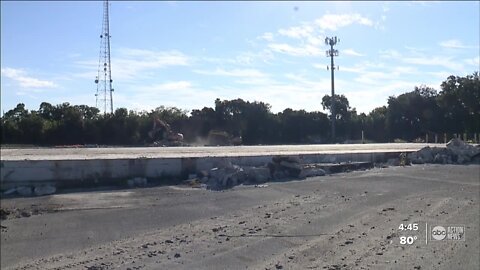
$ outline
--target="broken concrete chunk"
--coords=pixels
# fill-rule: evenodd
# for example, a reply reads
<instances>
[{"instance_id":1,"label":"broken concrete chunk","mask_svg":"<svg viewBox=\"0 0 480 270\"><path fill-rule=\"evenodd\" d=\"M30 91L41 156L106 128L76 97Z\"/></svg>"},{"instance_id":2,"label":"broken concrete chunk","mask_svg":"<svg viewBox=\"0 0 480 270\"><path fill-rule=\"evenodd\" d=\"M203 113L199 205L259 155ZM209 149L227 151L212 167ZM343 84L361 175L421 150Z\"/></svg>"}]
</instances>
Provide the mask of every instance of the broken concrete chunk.
<instances>
[{"instance_id":1,"label":"broken concrete chunk","mask_svg":"<svg viewBox=\"0 0 480 270\"><path fill-rule=\"evenodd\" d=\"M34 193L36 196L40 196L54 194L56 191L56 187L52 185L45 185L41 186L36 186L34 189Z\"/></svg>"},{"instance_id":2,"label":"broken concrete chunk","mask_svg":"<svg viewBox=\"0 0 480 270\"><path fill-rule=\"evenodd\" d=\"M230 188L236 185L246 182L247 176L243 169L238 166L234 165L230 164L225 164L225 167L220 167L211 169L209 173L209 177L206 183L209 188L216 190Z\"/></svg>"},{"instance_id":3,"label":"broken concrete chunk","mask_svg":"<svg viewBox=\"0 0 480 270\"><path fill-rule=\"evenodd\" d=\"M14 194L17 190L15 189L17 188L13 188L9 189L3 192L5 193L2 194L7 195Z\"/></svg>"},{"instance_id":4,"label":"broken concrete chunk","mask_svg":"<svg viewBox=\"0 0 480 270\"><path fill-rule=\"evenodd\" d=\"M408 154L408 158L415 164L431 163L448 164L461 164L469 162L473 160L476 156L480 155L480 148L469 144L455 138L450 141L445 148L433 147L431 148L427 146L419 150L419 151Z\"/></svg>"},{"instance_id":5,"label":"broken concrete chunk","mask_svg":"<svg viewBox=\"0 0 480 270\"><path fill-rule=\"evenodd\" d=\"M16 188L17 193L22 196L31 196L33 192L32 187L28 186L21 186Z\"/></svg>"},{"instance_id":6,"label":"broken concrete chunk","mask_svg":"<svg viewBox=\"0 0 480 270\"><path fill-rule=\"evenodd\" d=\"M300 164L301 160L297 157L287 156L273 156L272 161L268 165L272 178L279 180L279 179L283 179L291 177L295 178L299 176L302 170L302 166Z\"/></svg>"},{"instance_id":7,"label":"broken concrete chunk","mask_svg":"<svg viewBox=\"0 0 480 270\"><path fill-rule=\"evenodd\" d=\"M311 167L309 168L304 168L301 172L299 176L301 178L311 177L320 176L324 176L326 173L324 169Z\"/></svg>"},{"instance_id":8,"label":"broken concrete chunk","mask_svg":"<svg viewBox=\"0 0 480 270\"><path fill-rule=\"evenodd\" d=\"M271 179L270 171L269 168L265 167L245 167L244 170L246 174L248 183L262 183L266 182Z\"/></svg>"},{"instance_id":9,"label":"broken concrete chunk","mask_svg":"<svg viewBox=\"0 0 480 270\"><path fill-rule=\"evenodd\" d=\"M301 163L301 162L300 158L292 156L275 156L271 158L274 163L281 163L283 161L290 163Z\"/></svg>"},{"instance_id":10,"label":"broken concrete chunk","mask_svg":"<svg viewBox=\"0 0 480 270\"><path fill-rule=\"evenodd\" d=\"M459 139L454 138L447 143L447 149L452 150L453 154L457 156L457 163L461 164L464 163L471 161L474 157L480 154L480 148L474 146L464 142Z\"/></svg>"},{"instance_id":11,"label":"broken concrete chunk","mask_svg":"<svg viewBox=\"0 0 480 270\"><path fill-rule=\"evenodd\" d=\"M432 150L433 149L428 146L426 147L425 147L416 152L410 153L408 156L408 157L411 161L413 164L417 164L432 163L434 158L434 156Z\"/></svg>"}]
</instances>

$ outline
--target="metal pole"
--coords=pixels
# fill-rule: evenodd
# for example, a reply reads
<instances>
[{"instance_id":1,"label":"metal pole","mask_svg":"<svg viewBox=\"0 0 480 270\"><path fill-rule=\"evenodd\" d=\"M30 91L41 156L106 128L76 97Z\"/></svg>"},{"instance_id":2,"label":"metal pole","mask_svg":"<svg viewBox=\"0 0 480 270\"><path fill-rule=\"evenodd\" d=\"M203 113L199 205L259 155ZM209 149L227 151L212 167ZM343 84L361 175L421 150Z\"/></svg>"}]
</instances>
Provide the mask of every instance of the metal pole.
<instances>
[{"instance_id":1,"label":"metal pole","mask_svg":"<svg viewBox=\"0 0 480 270\"><path fill-rule=\"evenodd\" d=\"M334 68L335 70L334 63L334 59L333 46L333 42L330 43L331 49L330 53L331 61L331 98L332 96L331 103L332 125L331 130L332 128L332 140L334 143L336 138L335 133L335 124L336 120L335 105L335 100L334 81Z\"/></svg>"},{"instance_id":2,"label":"metal pole","mask_svg":"<svg viewBox=\"0 0 480 270\"><path fill-rule=\"evenodd\" d=\"M330 46L330 50L326 51L327 56L330 56L331 60L331 66L330 64L331 72L331 106L332 128L332 142L336 141L335 127L336 123L336 109L335 111L336 103L335 93L334 82L334 72L335 68L334 63L334 56L338 56L338 51L333 48L334 44L335 46L339 40L337 37L333 37L329 38L327 37L325 40L325 44L329 45Z\"/></svg>"}]
</instances>

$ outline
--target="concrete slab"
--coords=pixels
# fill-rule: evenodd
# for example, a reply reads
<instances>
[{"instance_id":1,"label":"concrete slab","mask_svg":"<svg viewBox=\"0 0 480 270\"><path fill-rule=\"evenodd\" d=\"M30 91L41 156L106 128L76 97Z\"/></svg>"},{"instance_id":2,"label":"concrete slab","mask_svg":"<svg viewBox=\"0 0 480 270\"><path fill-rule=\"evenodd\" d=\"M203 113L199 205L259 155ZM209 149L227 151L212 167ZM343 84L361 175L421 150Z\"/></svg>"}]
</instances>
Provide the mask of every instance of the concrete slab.
<instances>
[{"instance_id":1,"label":"concrete slab","mask_svg":"<svg viewBox=\"0 0 480 270\"><path fill-rule=\"evenodd\" d=\"M140 189L59 194L41 197L1 199L2 208L12 212L1 224L1 269L264 269L407 269L479 269L480 231L480 192L479 165L430 165L382 168L281 183L269 183L267 187L239 186L227 191L215 192L207 190L166 186ZM464 225L465 239L461 241L431 241L431 230L435 225L447 226L451 224ZM419 237L412 245L400 244L400 236ZM398 230L400 224L418 224L418 231Z\"/></svg>"},{"instance_id":2,"label":"concrete slab","mask_svg":"<svg viewBox=\"0 0 480 270\"><path fill-rule=\"evenodd\" d=\"M428 145L433 146L433 144L421 144L405 143L403 144L360 144L338 145L292 145L258 146L204 147L151 147L109 148L47 148L25 149L2 149L1 157L0 190L7 190L13 187L28 185L54 184L58 187L73 187L120 183L135 177L142 177L152 180L160 180L164 178L185 178L188 174L203 170L208 170L222 163L229 162L244 166L260 166L269 162L274 155L285 155L299 157L303 163L333 163L353 161L358 162L380 162L392 157L398 157L399 153L416 151ZM444 147L443 143L434 146Z\"/></svg>"}]
</instances>

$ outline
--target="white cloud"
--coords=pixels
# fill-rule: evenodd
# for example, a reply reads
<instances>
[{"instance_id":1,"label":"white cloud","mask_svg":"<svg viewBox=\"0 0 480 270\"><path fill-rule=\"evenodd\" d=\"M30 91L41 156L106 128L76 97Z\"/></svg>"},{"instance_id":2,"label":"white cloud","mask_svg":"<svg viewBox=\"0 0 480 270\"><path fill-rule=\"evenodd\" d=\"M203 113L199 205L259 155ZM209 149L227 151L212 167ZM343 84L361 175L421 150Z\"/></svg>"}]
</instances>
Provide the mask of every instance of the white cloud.
<instances>
[{"instance_id":1,"label":"white cloud","mask_svg":"<svg viewBox=\"0 0 480 270\"><path fill-rule=\"evenodd\" d=\"M463 65L456 61L452 61L452 57L441 57L435 56L433 57L416 57L402 58L402 61L406 63L418 65L422 65L437 66L444 67L453 70L459 71L463 70Z\"/></svg>"},{"instance_id":2,"label":"white cloud","mask_svg":"<svg viewBox=\"0 0 480 270\"><path fill-rule=\"evenodd\" d=\"M466 58L465 63L469 65L476 66L478 69L480 66L480 58L478 55L477 57L469 59L467 59Z\"/></svg>"},{"instance_id":3,"label":"white cloud","mask_svg":"<svg viewBox=\"0 0 480 270\"><path fill-rule=\"evenodd\" d=\"M266 40L267 41L273 41L274 37L273 33L269 32L267 32L265 33L261 36L258 38Z\"/></svg>"},{"instance_id":4,"label":"white cloud","mask_svg":"<svg viewBox=\"0 0 480 270\"><path fill-rule=\"evenodd\" d=\"M282 29L278 30L278 33L283 36L286 36L292 38L303 38L310 37L314 31L314 27L312 25L308 24L303 24L305 25L299 26L291 27L287 29Z\"/></svg>"},{"instance_id":5,"label":"white cloud","mask_svg":"<svg viewBox=\"0 0 480 270\"><path fill-rule=\"evenodd\" d=\"M443 71L439 71L437 72L427 72L427 74L431 75L439 79L444 80L448 78L448 77L452 75L452 72Z\"/></svg>"},{"instance_id":6,"label":"white cloud","mask_svg":"<svg viewBox=\"0 0 480 270\"><path fill-rule=\"evenodd\" d=\"M353 24L357 24L369 26L373 26L373 22L369 19L358 14L326 14L320 18L315 21L315 25L319 26L322 30L330 30L335 31L343 27Z\"/></svg>"},{"instance_id":7,"label":"white cloud","mask_svg":"<svg viewBox=\"0 0 480 270\"><path fill-rule=\"evenodd\" d=\"M27 75L26 72L20 69L8 68L9 67L5 68L1 68L1 75L12 80L16 81L21 87L26 88L55 88L58 86L53 82L51 81L38 79Z\"/></svg>"},{"instance_id":8,"label":"white cloud","mask_svg":"<svg viewBox=\"0 0 480 270\"><path fill-rule=\"evenodd\" d=\"M379 53L381 58L389 58L398 59L402 57L402 55L397 51L392 49L389 49L385 50L381 50Z\"/></svg>"},{"instance_id":9,"label":"white cloud","mask_svg":"<svg viewBox=\"0 0 480 270\"><path fill-rule=\"evenodd\" d=\"M352 49L345 49L340 52L346 55L355 56L364 56L364 54L359 53Z\"/></svg>"},{"instance_id":10,"label":"white cloud","mask_svg":"<svg viewBox=\"0 0 480 270\"><path fill-rule=\"evenodd\" d=\"M144 86L132 86L117 94L115 97L117 107L126 107L126 108L138 111L149 110L156 108L162 105L169 107L175 107L188 110L199 109L212 103L218 95L214 91L198 88L188 81L178 81L176 82L169 82Z\"/></svg>"},{"instance_id":11,"label":"white cloud","mask_svg":"<svg viewBox=\"0 0 480 270\"><path fill-rule=\"evenodd\" d=\"M258 62L269 63L274 59L273 53L269 49L265 49L257 52L248 51L240 53L234 57L227 58L213 57L203 57L199 58L199 60L220 65L224 65L228 64L248 66L252 65Z\"/></svg>"},{"instance_id":12,"label":"white cloud","mask_svg":"<svg viewBox=\"0 0 480 270\"><path fill-rule=\"evenodd\" d=\"M162 91L170 91L179 90L188 89L192 87L192 85L190 82L186 81L177 81L173 82L170 82L154 85L148 88Z\"/></svg>"},{"instance_id":13,"label":"white cloud","mask_svg":"<svg viewBox=\"0 0 480 270\"><path fill-rule=\"evenodd\" d=\"M283 53L294 56L314 56L323 55L324 51L317 47L309 44L304 45L300 47L295 47L291 45L284 43L279 44L275 43L276 44L269 44L268 46L272 51L276 52Z\"/></svg>"},{"instance_id":14,"label":"white cloud","mask_svg":"<svg viewBox=\"0 0 480 270\"><path fill-rule=\"evenodd\" d=\"M274 52L282 53L294 56L316 56L324 54L324 50L320 50L320 45L324 44L325 32L326 30L334 31L347 26L355 24L370 26L373 26L373 22L369 19L359 14L327 14L315 20L308 22L304 22L300 25L287 28L282 28L277 31L280 36L287 37L299 41L300 45L293 45L283 42L271 42L266 46ZM361 54L350 49L346 51L347 55L361 56Z\"/></svg>"},{"instance_id":15,"label":"white cloud","mask_svg":"<svg viewBox=\"0 0 480 270\"><path fill-rule=\"evenodd\" d=\"M227 76L234 77L266 77L267 75L258 70L254 69L237 69L227 70L219 68L216 69L212 71L206 70L194 70L193 72L204 75Z\"/></svg>"},{"instance_id":16,"label":"white cloud","mask_svg":"<svg viewBox=\"0 0 480 270\"><path fill-rule=\"evenodd\" d=\"M112 56L112 76L115 82L116 81L137 80L146 76L156 69L158 69L175 66L189 66L193 60L186 55L178 51L156 51L140 49L122 48L114 52L115 56ZM80 67L89 71L77 74L76 77L90 78L94 79L97 74L98 66L98 60L85 60L81 61L76 61L75 64Z\"/></svg>"},{"instance_id":17,"label":"white cloud","mask_svg":"<svg viewBox=\"0 0 480 270\"><path fill-rule=\"evenodd\" d=\"M472 48L472 46L468 46L464 45L461 41L455 39L451 39L449 40L443 41L438 44L441 46L447 48L463 49L468 48Z\"/></svg>"}]
</instances>

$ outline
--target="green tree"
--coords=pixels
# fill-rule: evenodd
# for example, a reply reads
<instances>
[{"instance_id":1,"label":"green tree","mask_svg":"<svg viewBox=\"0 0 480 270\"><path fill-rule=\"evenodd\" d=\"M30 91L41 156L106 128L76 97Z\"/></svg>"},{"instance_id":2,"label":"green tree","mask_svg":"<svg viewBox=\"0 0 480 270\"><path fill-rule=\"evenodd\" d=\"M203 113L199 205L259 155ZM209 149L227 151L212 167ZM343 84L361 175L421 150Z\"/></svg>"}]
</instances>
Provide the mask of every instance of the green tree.
<instances>
[{"instance_id":1,"label":"green tree","mask_svg":"<svg viewBox=\"0 0 480 270\"><path fill-rule=\"evenodd\" d=\"M457 133L470 132L480 132L480 82L479 73L477 71L471 75L467 75L466 77L450 76L441 85L442 90L439 95L437 100L439 105L443 110L444 130Z\"/></svg>"},{"instance_id":2,"label":"green tree","mask_svg":"<svg viewBox=\"0 0 480 270\"><path fill-rule=\"evenodd\" d=\"M388 98L387 128L389 132L390 138L401 138L410 141L418 137L423 137L425 133L436 132L440 132L440 122L441 120L438 113L440 110L436 101L437 93L434 89L424 86L416 87L414 91L403 94L396 97L392 96Z\"/></svg>"}]
</instances>

